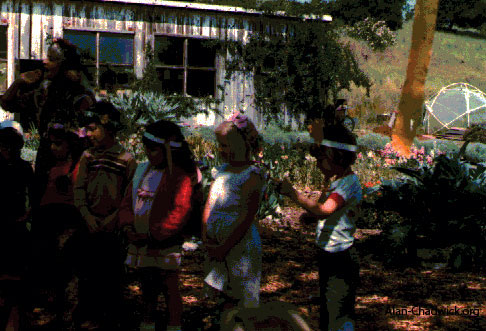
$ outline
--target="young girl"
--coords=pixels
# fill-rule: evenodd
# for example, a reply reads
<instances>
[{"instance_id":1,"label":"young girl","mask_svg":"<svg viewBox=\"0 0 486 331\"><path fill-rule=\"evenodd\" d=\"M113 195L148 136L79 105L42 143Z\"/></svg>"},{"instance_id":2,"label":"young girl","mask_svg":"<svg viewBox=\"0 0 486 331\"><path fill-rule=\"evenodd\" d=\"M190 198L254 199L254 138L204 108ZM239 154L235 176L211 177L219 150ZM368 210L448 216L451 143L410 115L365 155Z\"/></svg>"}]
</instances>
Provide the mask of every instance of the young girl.
<instances>
[{"instance_id":1,"label":"young girl","mask_svg":"<svg viewBox=\"0 0 486 331\"><path fill-rule=\"evenodd\" d=\"M143 144L149 161L138 165L132 182L122 203L119 215L120 225L126 234L129 242L128 253L125 263L133 271L137 271L141 279L143 297L149 305L149 313L154 313L155 307L160 290L164 293L169 316L167 331L181 330L182 301L179 289L179 272L183 240L181 232L190 214L192 206L194 187L197 181L197 169L191 152L178 126L172 122L161 120L148 126L143 136ZM156 325L162 322L155 316L148 316L155 319Z\"/></svg>"},{"instance_id":2,"label":"young girl","mask_svg":"<svg viewBox=\"0 0 486 331\"><path fill-rule=\"evenodd\" d=\"M29 243L25 221L32 194L32 187L33 171L32 167L28 162L21 159L21 150L24 144L22 128L19 123L12 121L5 121L0 123L0 207L2 214L0 221L0 256L1 260L0 269L0 329L19 330L19 311L25 292L24 278L26 269Z\"/></svg>"},{"instance_id":3,"label":"young girl","mask_svg":"<svg viewBox=\"0 0 486 331\"><path fill-rule=\"evenodd\" d=\"M321 308L320 313L320 330L354 330L353 320L356 289L359 276L359 266L353 246L354 240L353 235L356 229L355 223L358 213L358 206L362 198L362 191L358 177L352 172L351 165L355 162L357 148L355 136L342 126L325 126L320 137L320 144L311 146L311 155L317 159L317 165L325 177L327 189L323 191L318 201L312 201L296 190L292 186L287 180L279 181L280 193L288 196L311 214L317 222L316 235L316 241L319 251L319 267ZM310 133L314 137L318 136L315 131Z\"/></svg>"},{"instance_id":4,"label":"young girl","mask_svg":"<svg viewBox=\"0 0 486 331\"><path fill-rule=\"evenodd\" d=\"M251 164L251 157L259 148L260 138L256 129L246 116L237 113L217 127L215 131L221 156L226 163L219 168L211 187L203 215L203 240L206 244L208 257L205 282L219 293L223 300L221 309L228 309L238 304L244 307L258 307L262 265L261 264L261 241L255 222L255 218L262 196L264 181L259 169Z\"/></svg>"}]
</instances>

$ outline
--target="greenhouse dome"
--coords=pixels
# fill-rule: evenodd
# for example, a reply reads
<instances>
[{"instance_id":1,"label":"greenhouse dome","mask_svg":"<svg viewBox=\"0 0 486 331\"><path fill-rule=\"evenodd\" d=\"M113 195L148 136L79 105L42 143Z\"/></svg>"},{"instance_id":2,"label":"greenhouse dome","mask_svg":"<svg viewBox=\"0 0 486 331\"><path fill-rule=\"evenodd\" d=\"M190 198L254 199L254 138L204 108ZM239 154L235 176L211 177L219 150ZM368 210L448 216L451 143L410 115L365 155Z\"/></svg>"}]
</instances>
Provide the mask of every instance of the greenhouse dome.
<instances>
[{"instance_id":1,"label":"greenhouse dome","mask_svg":"<svg viewBox=\"0 0 486 331\"><path fill-rule=\"evenodd\" d=\"M486 94L475 87L466 83L455 83L442 88L434 97L424 103L426 110L424 118L424 125L428 135L442 132L452 128L467 128L474 124L486 123Z\"/></svg>"}]
</instances>

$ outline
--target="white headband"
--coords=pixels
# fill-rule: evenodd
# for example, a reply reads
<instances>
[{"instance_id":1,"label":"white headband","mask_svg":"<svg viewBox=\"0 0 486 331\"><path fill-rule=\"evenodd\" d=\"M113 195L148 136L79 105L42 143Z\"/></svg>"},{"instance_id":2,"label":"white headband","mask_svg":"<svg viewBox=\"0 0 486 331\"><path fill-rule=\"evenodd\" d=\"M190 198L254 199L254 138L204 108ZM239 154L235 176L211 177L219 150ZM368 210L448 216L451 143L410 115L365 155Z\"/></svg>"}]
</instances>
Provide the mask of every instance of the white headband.
<instances>
[{"instance_id":1,"label":"white headband","mask_svg":"<svg viewBox=\"0 0 486 331\"><path fill-rule=\"evenodd\" d=\"M358 150L358 146L356 145L352 145L344 143L323 139L321 143L321 145L325 146L353 152L355 152Z\"/></svg>"},{"instance_id":2,"label":"white headband","mask_svg":"<svg viewBox=\"0 0 486 331\"><path fill-rule=\"evenodd\" d=\"M163 139L156 137L153 135L147 132L145 132L144 135L144 137L152 141L160 144L164 144L166 143L165 139ZM174 147L178 148L182 146L181 142L169 141L169 145L172 147Z\"/></svg>"}]
</instances>

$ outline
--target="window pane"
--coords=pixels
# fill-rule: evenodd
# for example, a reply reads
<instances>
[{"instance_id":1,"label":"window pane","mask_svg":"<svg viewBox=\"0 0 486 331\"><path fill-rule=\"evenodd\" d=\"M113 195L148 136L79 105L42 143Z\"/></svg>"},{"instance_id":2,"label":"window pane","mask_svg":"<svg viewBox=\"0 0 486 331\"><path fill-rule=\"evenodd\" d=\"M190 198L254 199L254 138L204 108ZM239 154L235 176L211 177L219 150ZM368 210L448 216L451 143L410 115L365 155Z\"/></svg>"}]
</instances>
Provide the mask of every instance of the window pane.
<instances>
[{"instance_id":1,"label":"window pane","mask_svg":"<svg viewBox=\"0 0 486 331\"><path fill-rule=\"evenodd\" d=\"M187 87L187 94L196 97L215 96L215 71L195 70L188 70Z\"/></svg>"},{"instance_id":2,"label":"window pane","mask_svg":"<svg viewBox=\"0 0 486 331\"><path fill-rule=\"evenodd\" d=\"M155 42L155 63L160 64L166 65L181 66L183 65L183 58L184 38L174 37L156 37Z\"/></svg>"},{"instance_id":3,"label":"window pane","mask_svg":"<svg viewBox=\"0 0 486 331\"><path fill-rule=\"evenodd\" d=\"M169 94L183 94L183 79L184 71L180 69L169 69L159 68L157 70L158 78L162 84L162 91Z\"/></svg>"},{"instance_id":4,"label":"window pane","mask_svg":"<svg viewBox=\"0 0 486 331\"><path fill-rule=\"evenodd\" d=\"M210 67L214 69L215 65L216 47L207 40L201 39L188 39L188 66L205 67Z\"/></svg>"},{"instance_id":5,"label":"window pane","mask_svg":"<svg viewBox=\"0 0 486 331\"><path fill-rule=\"evenodd\" d=\"M132 64L133 64L133 36L128 36L116 34L100 34L100 63Z\"/></svg>"},{"instance_id":6,"label":"window pane","mask_svg":"<svg viewBox=\"0 0 486 331\"><path fill-rule=\"evenodd\" d=\"M99 80L101 89L112 90L110 89L128 87L133 81L134 76L133 72L133 68L129 67L112 67L104 66L100 68L100 78Z\"/></svg>"},{"instance_id":7,"label":"window pane","mask_svg":"<svg viewBox=\"0 0 486 331\"><path fill-rule=\"evenodd\" d=\"M7 59L7 26L0 26L0 58L3 59Z\"/></svg>"},{"instance_id":8,"label":"window pane","mask_svg":"<svg viewBox=\"0 0 486 331\"><path fill-rule=\"evenodd\" d=\"M95 33L81 31L77 31L65 30L64 33L64 38L68 40L72 43L77 46L83 60L83 63L96 63L96 37Z\"/></svg>"}]
</instances>

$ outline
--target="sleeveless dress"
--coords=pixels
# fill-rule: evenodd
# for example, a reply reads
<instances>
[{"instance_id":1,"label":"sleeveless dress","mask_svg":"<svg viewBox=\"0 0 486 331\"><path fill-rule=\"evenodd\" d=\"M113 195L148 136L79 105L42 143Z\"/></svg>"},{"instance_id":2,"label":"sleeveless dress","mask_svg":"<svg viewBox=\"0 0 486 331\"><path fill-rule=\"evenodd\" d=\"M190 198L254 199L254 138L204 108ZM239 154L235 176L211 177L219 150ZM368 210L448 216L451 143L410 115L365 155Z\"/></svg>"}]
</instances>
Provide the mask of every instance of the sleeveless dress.
<instances>
[{"instance_id":1,"label":"sleeveless dress","mask_svg":"<svg viewBox=\"0 0 486 331\"><path fill-rule=\"evenodd\" d=\"M239 243L230 250L222 262L208 257L205 266L206 273L205 282L211 287L239 301L244 308L256 308L259 304L259 296L262 266L261 258L262 254L261 241L256 225L254 221ZM217 169L214 175L215 179L209 194L209 202L210 213L207 222L207 238L219 244L223 243L236 227L240 211L245 207L242 200L242 187L248 180L252 172L260 174L260 169L255 166L251 166L239 173L233 173L226 170L229 165L225 164ZM263 194L264 187L261 188L260 200Z\"/></svg>"}]
</instances>

